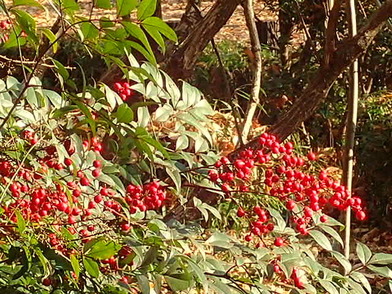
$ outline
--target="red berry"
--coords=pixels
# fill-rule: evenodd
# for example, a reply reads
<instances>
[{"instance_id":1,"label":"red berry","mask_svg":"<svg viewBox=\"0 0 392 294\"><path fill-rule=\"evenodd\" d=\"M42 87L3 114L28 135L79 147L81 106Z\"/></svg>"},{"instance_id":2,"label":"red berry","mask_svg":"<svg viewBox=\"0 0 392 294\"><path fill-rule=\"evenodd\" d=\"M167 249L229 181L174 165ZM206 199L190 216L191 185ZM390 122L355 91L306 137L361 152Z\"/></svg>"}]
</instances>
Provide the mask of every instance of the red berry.
<instances>
[{"instance_id":1,"label":"red berry","mask_svg":"<svg viewBox=\"0 0 392 294\"><path fill-rule=\"evenodd\" d=\"M366 219L367 217L366 213L363 211L360 210L356 212L355 215L358 220L362 221Z\"/></svg>"},{"instance_id":2,"label":"red berry","mask_svg":"<svg viewBox=\"0 0 392 294\"><path fill-rule=\"evenodd\" d=\"M64 161L64 164L67 166L71 166L73 162L72 159L68 158L67 157Z\"/></svg>"},{"instance_id":3,"label":"red berry","mask_svg":"<svg viewBox=\"0 0 392 294\"><path fill-rule=\"evenodd\" d=\"M290 200L286 203L286 206L287 210L291 210L290 211L294 209L296 205L295 202L296 201Z\"/></svg>"},{"instance_id":4,"label":"red berry","mask_svg":"<svg viewBox=\"0 0 392 294\"><path fill-rule=\"evenodd\" d=\"M284 245L284 241L281 237L277 237L274 242L274 245L278 247L280 247Z\"/></svg>"},{"instance_id":5,"label":"red berry","mask_svg":"<svg viewBox=\"0 0 392 294\"><path fill-rule=\"evenodd\" d=\"M93 166L96 168L100 168L102 166L102 162L100 160L96 160L93 162Z\"/></svg>"},{"instance_id":6,"label":"red berry","mask_svg":"<svg viewBox=\"0 0 392 294\"><path fill-rule=\"evenodd\" d=\"M249 234L247 235L246 235L244 239L246 240L244 241L250 242L252 240L252 236Z\"/></svg>"},{"instance_id":7,"label":"red berry","mask_svg":"<svg viewBox=\"0 0 392 294\"><path fill-rule=\"evenodd\" d=\"M279 265L275 264L273 267L274 272L278 274L282 272L282 271Z\"/></svg>"},{"instance_id":8,"label":"red berry","mask_svg":"<svg viewBox=\"0 0 392 294\"><path fill-rule=\"evenodd\" d=\"M127 232L125 231L129 231L131 227L128 223L123 223L125 224L121 224L121 230Z\"/></svg>"},{"instance_id":9,"label":"red berry","mask_svg":"<svg viewBox=\"0 0 392 294\"><path fill-rule=\"evenodd\" d=\"M320 221L323 222L323 223L328 221L328 216L327 215L323 215L320 217Z\"/></svg>"},{"instance_id":10,"label":"red berry","mask_svg":"<svg viewBox=\"0 0 392 294\"><path fill-rule=\"evenodd\" d=\"M308 160L313 161L315 161L317 158L316 154L312 152L309 152L307 156Z\"/></svg>"},{"instance_id":11,"label":"red berry","mask_svg":"<svg viewBox=\"0 0 392 294\"><path fill-rule=\"evenodd\" d=\"M237 211L237 215L238 217L242 217L245 216L246 212L245 211L242 207L239 207Z\"/></svg>"},{"instance_id":12,"label":"red berry","mask_svg":"<svg viewBox=\"0 0 392 294\"><path fill-rule=\"evenodd\" d=\"M46 278L42 280L42 283L44 286L48 286L52 285L52 281L51 278Z\"/></svg>"},{"instance_id":13,"label":"red berry","mask_svg":"<svg viewBox=\"0 0 392 294\"><path fill-rule=\"evenodd\" d=\"M86 177L84 177L80 179L80 184L83 186L89 186L90 184L89 178L88 180Z\"/></svg>"},{"instance_id":14,"label":"red berry","mask_svg":"<svg viewBox=\"0 0 392 294\"><path fill-rule=\"evenodd\" d=\"M99 177L101 174L101 170L98 168L97 168L93 170L92 173L93 177Z\"/></svg>"},{"instance_id":15,"label":"red berry","mask_svg":"<svg viewBox=\"0 0 392 294\"><path fill-rule=\"evenodd\" d=\"M103 202L102 201L103 199L101 195L97 195L94 197L94 201L97 203Z\"/></svg>"}]
</instances>

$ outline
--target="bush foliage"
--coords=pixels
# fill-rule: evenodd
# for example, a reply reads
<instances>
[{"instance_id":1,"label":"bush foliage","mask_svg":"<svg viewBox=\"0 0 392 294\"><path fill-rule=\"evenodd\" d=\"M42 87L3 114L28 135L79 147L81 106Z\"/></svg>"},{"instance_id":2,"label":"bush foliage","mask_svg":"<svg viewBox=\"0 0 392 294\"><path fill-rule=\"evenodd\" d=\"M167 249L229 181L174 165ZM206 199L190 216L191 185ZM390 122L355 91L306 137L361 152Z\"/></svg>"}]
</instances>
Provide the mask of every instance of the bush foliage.
<instances>
[{"instance_id":1,"label":"bush foliage","mask_svg":"<svg viewBox=\"0 0 392 294\"><path fill-rule=\"evenodd\" d=\"M34 61L23 66L24 79L8 76L0 81L0 204L0 229L1 239L0 288L3 293L168 293L194 290L215 293L372 293L367 274L374 273L388 279L392 278L392 254L373 253L365 244L357 243L355 258L348 260L339 252L343 244L339 233L344 226L327 214L333 209L345 210L350 206L359 220L367 219L366 208L360 197L351 195L337 180L329 176L314 152L302 156L301 148L290 142L277 142L273 135L262 134L259 140L263 147L258 150L245 150L236 159L218 156L212 117L214 110L198 89L185 82L177 84L164 72L158 68L148 36L164 51L167 40L177 40L174 31L155 15L156 0L124 1L94 1L94 9L116 9L117 19L79 17L77 1L69 0L53 2L64 25L63 32L56 35L49 30L36 27L34 17L22 8L28 6L45 9L35 0L15 0L8 7L2 2L1 7L7 18L3 48L33 49L36 55ZM78 39L86 49L101 55L107 65L115 64L122 69L124 76L112 85L88 82L84 77L81 87L71 79L68 69L49 54L67 34ZM46 77L37 70L42 66L51 68L63 90L55 91L44 86ZM145 56L146 62L137 62L135 50ZM135 21L124 17L130 14L135 15Z\"/></svg>"}]
</instances>

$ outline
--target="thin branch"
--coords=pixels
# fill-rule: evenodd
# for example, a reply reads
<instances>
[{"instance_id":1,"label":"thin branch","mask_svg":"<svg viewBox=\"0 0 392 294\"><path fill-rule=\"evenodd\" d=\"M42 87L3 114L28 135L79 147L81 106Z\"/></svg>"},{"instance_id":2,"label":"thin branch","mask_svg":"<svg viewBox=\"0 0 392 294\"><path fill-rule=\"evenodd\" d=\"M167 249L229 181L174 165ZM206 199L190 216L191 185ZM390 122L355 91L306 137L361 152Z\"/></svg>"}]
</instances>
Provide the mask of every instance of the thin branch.
<instances>
[{"instance_id":1,"label":"thin branch","mask_svg":"<svg viewBox=\"0 0 392 294\"><path fill-rule=\"evenodd\" d=\"M253 0L246 0L244 4L244 10L246 22L249 31L251 44L252 53L254 54L254 63L253 67L252 84L251 97L250 102L247 109L244 122L242 129L242 133L238 135L242 137L242 141L246 143L248 138L249 133L252 126L253 119L257 108L260 102L260 98L261 78L262 68L261 47L257 29L255 19L253 5Z\"/></svg>"},{"instance_id":2,"label":"thin branch","mask_svg":"<svg viewBox=\"0 0 392 294\"><path fill-rule=\"evenodd\" d=\"M355 136L357 121L359 86L358 63L358 59L355 59L353 63L350 67L349 75L349 86L348 109L348 113L346 129L347 129L345 141L345 156L344 161L345 161L343 173L343 182L346 186L350 194L352 190L353 174L354 156ZM350 37L354 37L357 33L357 26L355 4L355 0L350 0L346 3L347 7L347 14ZM346 258L348 259L350 254L351 224L351 209L350 205L347 209L345 216L345 240L344 253Z\"/></svg>"}]
</instances>

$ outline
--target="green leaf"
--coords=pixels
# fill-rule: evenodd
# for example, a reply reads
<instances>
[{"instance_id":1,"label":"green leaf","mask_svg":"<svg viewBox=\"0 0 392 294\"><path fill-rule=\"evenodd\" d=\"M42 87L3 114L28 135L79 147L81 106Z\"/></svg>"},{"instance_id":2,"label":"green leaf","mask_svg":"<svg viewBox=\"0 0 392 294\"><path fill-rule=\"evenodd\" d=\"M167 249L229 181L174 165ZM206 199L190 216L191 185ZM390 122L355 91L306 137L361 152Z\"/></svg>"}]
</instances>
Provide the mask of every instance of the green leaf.
<instances>
[{"instance_id":1,"label":"green leaf","mask_svg":"<svg viewBox=\"0 0 392 294\"><path fill-rule=\"evenodd\" d=\"M356 246L356 252L358 256L358 257L363 265L366 265L372 256L372 253L368 246L362 243L358 242Z\"/></svg>"},{"instance_id":2,"label":"green leaf","mask_svg":"<svg viewBox=\"0 0 392 294\"><path fill-rule=\"evenodd\" d=\"M14 280L18 279L24 275L29 269L31 264L30 264L28 256L30 255L26 247L23 247L24 251L23 249L21 257L22 266L17 273L16 273L12 276L12 280Z\"/></svg>"},{"instance_id":3,"label":"green leaf","mask_svg":"<svg viewBox=\"0 0 392 294\"><path fill-rule=\"evenodd\" d=\"M62 97L56 92L49 90L43 89L43 93L50 101L54 106L54 107L60 109L64 101Z\"/></svg>"},{"instance_id":4,"label":"green leaf","mask_svg":"<svg viewBox=\"0 0 392 294\"><path fill-rule=\"evenodd\" d=\"M76 255L70 255L70 259L73 270L77 277L78 279L79 277L80 271L80 267L78 259L74 256Z\"/></svg>"},{"instance_id":5,"label":"green leaf","mask_svg":"<svg viewBox=\"0 0 392 294\"><path fill-rule=\"evenodd\" d=\"M144 258L140 266L140 267L144 267L148 266L152 263L153 263L156 258L158 255L158 251L159 247L157 246L152 246L145 254Z\"/></svg>"},{"instance_id":6,"label":"green leaf","mask_svg":"<svg viewBox=\"0 0 392 294\"><path fill-rule=\"evenodd\" d=\"M142 23L144 28L150 27L151 28L157 31L163 35L170 40L177 42L177 36L174 30L161 19L157 17L149 17L145 19L144 19Z\"/></svg>"},{"instance_id":7,"label":"green leaf","mask_svg":"<svg viewBox=\"0 0 392 294\"><path fill-rule=\"evenodd\" d=\"M155 116L155 120L159 122L164 122L166 121L173 115L174 111L171 105L167 104L165 104L162 106L157 108L157 109L154 114Z\"/></svg>"},{"instance_id":8,"label":"green leaf","mask_svg":"<svg viewBox=\"0 0 392 294\"><path fill-rule=\"evenodd\" d=\"M319 227L332 237L341 244L342 248L344 245L343 241L342 239L338 232L333 228L325 225L320 224Z\"/></svg>"},{"instance_id":9,"label":"green leaf","mask_svg":"<svg viewBox=\"0 0 392 294\"><path fill-rule=\"evenodd\" d=\"M186 123L192 126L194 126L197 130L201 132L204 137L211 143L212 141L211 135L208 130L207 128L206 128L198 121L192 116L189 115L189 113L180 113L177 117L182 120Z\"/></svg>"},{"instance_id":10,"label":"green leaf","mask_svg":"<svg viewBox=\"0 0 392 294\"><path fill-rule=\"evenodd\" d=\"M368 265L367 268L375 273L376 273L384 277L392 279L392 271L389 267L385 266L381 267L378 266Z\"/></svg>"},{"instance_id":11,"label":"green leaf","mask_svg":"<svg viewBox=\"0 0 392 294\"><path fill-rule=\"evenodd\" d=\"M346 273L348 273L352 270L352 266L349 260L342 254L340 252L332 251L331 253L338 261L343 267L344 268Z\"/></svg>"},{"instance_id":12,"label":"green leaf","mask_svg":"<svg viewBox=\"0 0 392 294\"><path fill-rule=\"evenodd\" d=\"M148 33L155 41L159 46L159 47L163 49L163 52L165 52L165 48L166 48L164 39L163 38L160 32L154 27L149 26L144 24L142 24L143 27Z\"/></svg>"},{"instance_id":13,"label":"green leaf","mask_svg":"<svg viewBox=\"0 0 392 294\"><path fill-rule=\"evenodd\" d=\"M150 286L150 282L147 277L148 276L142 275L137 275L136 278L142 294L150 294L150 290L151 290Z\"/></svg>"},{"instance_id":14,"label":"green leaf","mask_svg":"<svg viewBox=\"0 0 392 294\"><path fill-rule=\"evenodd\" d=\"M111 4L111 0L95 0L95 6L98 8L106 9L110 9L112 8Z\"/></svg>"},{"instance_id":15,"label":"green leaf","mask_svg":"<svg viewBox=\"0 0 392 294\"><path fill-rule=\"evenodd\" d=\"M143 45L146 49L149 55L154 55L154 54L145 33L144 32L139 26L131 22L127 21L123 21L122 24L126 30L129 34L137 39L142 42Z\"/></svg>"},{"instance_id":16,"label":"green leaf","mask_svg":"<svg viewBox=\"0 0 392 294\"><path fill-rule=\"evenodd\" d=\"M80 27L80 28L82 35L82 41L85 40L94 39L98 37L99 35L99 31L97 27L93 24L90 22L83 22Z\"/></svg>"},{"instance_id":17,"label":"green leaf","mask_svg":"<svg viewBox=\"0 0 392 294\"><path fill-rule=\"evenodd\" d=\"M392 263L392 254L382 253L377 253L375 254L374 254L372 258L371 258L369 262L370 264L385 265L391 265Z\"/></svg>"},{"instance_id":18,"label":"green leaf","mask_svg":"<svg viewBox=\"0 0 392 294\"><path fill-rule=\"evenodd\" d=\"M191 275L189 274L181 274L183 275L179 275L165 276L164 277L170 288L174 291L182 291L187 289L191 287L193 283L192 282Z\"/></svg>"},{"instance_id":19,"label":"green leaf","mask_svg":"<svg viewBox=\"0 0 392 294\"><path fill-rule=\"evenodd\" d=\"M75 0L62 0L62 8L69 13L71 13L75 11L79 10L79 7L80 8Z\"/></svg>"},{"instance_id":20,"label":"green leaf","mask_svg":"<svg viewBox=\"0 0 392 294\"><path fill-rule=\"evenodd\" d=\"M137 6L137 0L118 0L116 1L117 7L116 5L117 11L117 15L120 16L125 16L130 14L133 9Z\"/></svg>"},{"instance_id":21,"label":"green leaf","mask_svg":"<svg viewBox=\"0 0 392 294\"><path fill-rule=\"evenodd\" d=\"M157 0L142 0L137 10L137 16L138 20L143 20L153 15L156 10Z\"/></svg>"},{"instance_id":22,"label":"green leaf","mask_svg":"<svg viewBox=\"0 0 392 294\"><path fill-rule=\"evenodd\" d=\"M25 231L26 227L26 223L22 215L19 210L16 210L16 211L17 225L19 233L21 234Z\"/></svg>"},{"instance_id":23,"label":"green leaf","mask_svg":"<svg viewBox=\"0 0 392 294\"><path fill-rule=\"evenodd\" d=\"M176 150L182 150L188 148L189 144L189 140L187 136L186 135L182 135L178 137L176 141Z\"/></svg>"},{"instance_id":24,"label":"green leaf","mask_svg":"<svg viewBox=\"0 0 392 294\"><path fill-rule=\"evenodd\" d=\"M145 129L141 127L137 127L135 131L135 136L139 139L143 141L156 148L156 150L160 151L165 158L170 158L170 156L163 146L162 146L160 142L156 140L152 137L149 134Z\"/></svg>"},{"instance_id":25,"label":"green leaf","mask_svg":"<svg viewBox=\"0 0 392 294\"><path fill-rule=\"evenodd\" d=\"M115 115L119 123L130 123L133 119L134 117L132 109L126 104L124 103L119 106L117 111Z\"/></svg>"},{"instance_id":26,"label":"green leaf","mask_svg":"<svg viewBox=\"0 0 392 294\"><path fill-rule=\"evenodd\" d=\"M286 227L286 223L281 214L280 212L272 208L267 208L268 211L274 219L277 225L277 229L281 232L283 232Z\"/></svg>"},{"instance_id":27,"label":"green leaf","mask_svg":"<svg viewBox=\"0 0 392 294\"><path fill-rule=\"evenodd\" d=\"M210 238L206 240L206 244L208 244L214 246L220 247L228 249L234 246L231 243L231 238L224 234L219 232L215 232Z\"/></svg>"},{"instance_id":28,"label":"green leaf","mask_svg":"<svg viewBox=\"0 0 392 294\"><path fill-rule=\"evenodd\" d=\"M180 191L181 187L181 176L179 170L175 168L167 167L166 166L166 171L170 177L173 181L176 187L176 190L179 191Z\"/></svg>"},{"instance_id":29,"label":"green leaf","mask_svg":"<svg viewBox=\"0 0 392 294\"><path fill-rule=\"evenodd\" d=\"M17 117L21 118L23 121L31 123L35 123L36 122L36 118L34 116L31 112L24 109L19 109L15 111L14 110L14 115Z\"/></svg>"},{"instance_id":30,"label":"green leaf","mask_svg":"<svg viewBox=\"0 0 392 294\"><path fill-rule=\"evenodd\" d=\"M40 248L36 247L32 247L34 251L36 256L38 256L38 260L39 259L42 266L44 270L44 274L45 276L49 276L50 274L50 264L48 260L49 259L46 259L42 252Z\"/></svg>"},{"instance_id":31,"label":"green leaf","mask_svg":"<svg viewBox=\"0 0 392 294\"><path fill-rule=\"evenodd\" d=\"M150 63L156 65L157 63L157 62L153 53L152 52L147 50L142 46L139 43L131 41L125 41L124 43L125 46L129 46L128 45L133 48L140 52Z\"/></svg>"},{"instance_id":32,"label":"green leaf","mask_svg":"<svg viewBox=\"0 0 392 294\"><path fill-rule=\"evenodd\" d=\"M59 46L57 39L55 35L51 30L44 28L42 29L41 30L42 34L46 36L52 45L53 53L56 53L58 49L58 44Z\"/></svg>"},{"instance_id":33,"label":"green leaf","mask_svg":"<svg viewBox=\"0 0 392 294\"><path fill-rule=\"evenodd\" d=\"M13 5L11 6L31 6L40 8L44 10L45 10L44 6L43 6L38 2L35 0L13 0Z\"/></svg>"},{"instance_id":34,"label":"green leaf","mask_svg":"<svg viewBox=\"0 0 392 294\"><path fill-rule=\"evenodd\" d=\"M99 267L98 263L94 260L88 257L84 257L86 258L83 258L83 264L86 270L91 276L96 278L99 277L100 273Z\"/></svg>"},{"instance_id":35,"label":"green leaf","mask_svg":"<svg viewBox=\"0 0 392 294\"><path fill-rule=\"evenodd\" d=\"M85 253L86 256L97 259L107 259L111 257L117 253L121 246L120 246L113 241L99 240L99 241L92 245Z\"/></svg>"},{"instance_id":36,"label":"green leaf","mask_svg":"<svg viewBox=\"0 0 392 294\"><path fill-rule=\"evenodd\" d=\"M206 283L207 279L202 268L201 268L200 264L188 258L187 257L188 264L192 269L194 273L194 276L199 280L197 281L205 287L206 286L205 281ZM208 293L207 291L206 293Z\"/></svg>"},{"instance_id":37,"label":"green leaf","mask_svg":"<svg viewBox=\"0 0 392 294\"><path fill-rule=\"evenodd\" d=\"M194 109L198 110L201 114L206 115L213 115L214 113L214 112L211 106L207 100L205 99L201 99L194 107Z\"/></svg>"},{"instance_id":38,"label":"green leaf","mask_svg":"<svg viewBox=\"0 0 392 294\"><path fill-rule=\"evenodd\" d=\"M139 107L137 110L138 125L141 127L146 127L150 121L150 116L149 112L148 107L144 106L143 107Z\"/></svg>"},{"instance_id":39,"label":"green leaf","mask_svg":"<svg viewBox=\"0 0 392 294\"><path fill-rule=\"evenodd\" d=\"M361 284L354 281L355 280L350 279L349 278L348 283L353 291L349 291L352 293L359 294L367 294L367 291L365 291Z\"/></svg>"},{"instance_id":40,"label":"green leaf","mask_svg":"<svg viewBox=\"0 0 392 294\"><path fill-rule=\"evenodd\" d=\"M319 281L322 287L328 292L325 293L334 294L339 294L339 292L336 288L334 284L332 282L325 280L321 280Z\"/></svg>"},{"instance_id":41,"label":"green leaf","mask_svg":"<svg viewBox=\"0 0 392 294\"><path fill-rule=\"evenodd\" d=\"M23 31L30 37L32 38L35 43L39 42L38 41L38 38L35 33L36 31L36 24L35 19L27 12L22 10L14 9L13 9L9 11L14 14L18 23Z\"/></svg>"},{"instance_id":42,"label":"green leaf","mask_svg":"<svg viewBox=\"0 0 392 294\"><path fill-rule=\"evenodd\" d=\"M327 237L322 233L320 231L314 230L310 230L309 233L318 244L324 249L328 251L332 251L332 247L331 243Z\"/></svg>"},{"instance_id":43,"label":"green leaf","mask_svg":"<svg viewBox=\"0 0 392 294\"><path fill-rule=\"evenodd\" d=\"M350 275L351 278L356 281L362 284L364 287L368 292L368 293L372 293L372 289L370 284L368 280L365 276L365 275L359 272L352 272Z\"/></svg>"}]
</instances>

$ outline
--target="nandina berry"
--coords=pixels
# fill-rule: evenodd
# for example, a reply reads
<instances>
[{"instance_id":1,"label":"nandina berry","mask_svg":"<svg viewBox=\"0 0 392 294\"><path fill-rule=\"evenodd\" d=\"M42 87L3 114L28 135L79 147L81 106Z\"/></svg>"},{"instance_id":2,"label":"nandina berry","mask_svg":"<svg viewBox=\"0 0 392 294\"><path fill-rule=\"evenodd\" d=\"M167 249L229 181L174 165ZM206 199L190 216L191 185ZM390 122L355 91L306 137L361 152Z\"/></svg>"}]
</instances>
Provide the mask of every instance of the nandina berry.
<instances>
[{"instance_id":1,"label":"nandina berry","mask_svg":"<svg viewBox=\"0 0 392 294\"><path fill-rule=\"evenodd\" d=\"M217 171L215 170L209 170L209 178L212 182L216 182L219 178L219 175Z\"/></svg>"},{"instance_id":2,"label":"nandina berry","mask_svg":"<svg viewBox=\"0 0 392 294\"><path fill-rule=\"evenodd\" d=\"M291 210L290 211L294 209L296 205L295 202L296 201L290 200L286 203L286 206L287 210Z\"/></svg>"},{"instance_id":3,"label":"nandina berry","mask_svg":"<svg viewBox=\"0 0 392 294\"><path fill-rule=\"evenodd\" d=\"M68 158L67 157L64 161L64 164L67 166L71 166L73 162L72 159Z\"/></svg>"},{"instance_id":4,"label":"nandina berry","mask_svg":"<svg viewBox=\"0 0 392 294\"><path fill-rule=\"evenodd\" d=\"M328 216L327 215L323 215L320 217L320 221L324 223L328 221Z\"/></svg>"},{"instance_id":5,"label":"nandina berry","mask_svg":"<svg viewBox=\"0 0 392 294\"><path fill-rule=\"evenodd\" d=\"M246 240L244 241L250 242L252 240L252 236L249 234L247 235L246 235L244 239Z\"/></svg>"},{"instance_id":6,"label":"nandina berry","mask_svg":"<svg viewBox=\"0 0 392 294\"><path fill-rule=\"evenodd\" d=\"M121 224L121 230L125 232L129 231L131 227L130 224L126 223L122 223L124 224Z\"/></svg>"},{"instance_id":7,"label":"nandina berry","mask_svg":"<svg viewBox=\"0 0 392 294\"><path fill-rule=\"evenodd\" d=\"M246 212L245 211L242 207L239 207L237 211L237 215L238 217L242 217L245 216Z\"/></svg>"},{"instance_id":8,"label":"nandina berry","mask_svg":"<svg viewBox=\"0 0 392 294\"><path fill-rule=\"evenodd\" d=\"M94 199L95 203L98 203L102 202L103 199L101 195L98 195L94 196Z\"/></svg>"},{"instance_id":9,"label":"nandina berry","mask_svg":"<svg viewBox=\"0 0 392 294\"><path fill-rule=\"evenodd\" d=\"M279 265L275 264L273 267L273 271L278 274L282 273L282 271Z\"/></svg>"},{"instance_id":10,"label":"nandina berry","mask_svg":"<svg viewBox=\"0 0 392 294\"><path fill-rule=\"evenodd\" d=\"M278 247L282 247L284 245L284 241L283 238L279 237L277 237L274 242L274 245Z\"/></svg>"},{"instance_id":11,"label":"nandina berry","mask_svg":"<svg viewBox=\"0 0 392 294\"><path fill-rule=\"evenodd\" d=\"M49 286L52 285L52 279L50 278L46 278L42 280L42 284L45 286Z\"/></svg>"},{"instance_id":12,"label":"nandina berry","mask_svg":"<svg viewBox=\"0 0 392 294\"><path fill-rule=\"evenodd\" d=\"M80 179L80 184L83 186L89 186L91 184L89 179L88 179L85 177L84 177Z\"/></svg>"},{"instance_id":13,"label":"nandina berry","mask_svg":"<svg viewBox=\"0 0 392 294\"><path fill-rule=\"evenodd\" d=\"M366 213L364 211L360 210L356 212L355 215L358 220L362 221L366 219L367 217Z\"/></svg>"},{"instance_id":14,"label":"nandina berry","mask_svg":"<svg viewBox=\"0 0 392 294\"><path fill-rule=\"evenodd\" d=\"M101 169L99 168L97 168L92 171L92 176L95 177L99 177L101 174Z\"/></svg>"},{"instance_id":15,"label":"nandina berry","mask_svg":"<svg viewBox=\"0 0 392 294\"><path fill-rule=\"evenodd\" d=\"M102 162L99 160L94 160L93 162L93 166L96 168L100 168L102 166Z\"/></svg>"},{"instance_id":16,"label":"nandina berry","mask_svg":"<svg viewBox=\"0 0 392 294\"><path fill-rule=\"evenodd\" d=\"M317 155L315 153L311 152L310 151L307 155L308 160L313 161L315 161L317 159Z\"/></svg>"}]
</instances>

